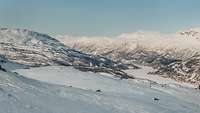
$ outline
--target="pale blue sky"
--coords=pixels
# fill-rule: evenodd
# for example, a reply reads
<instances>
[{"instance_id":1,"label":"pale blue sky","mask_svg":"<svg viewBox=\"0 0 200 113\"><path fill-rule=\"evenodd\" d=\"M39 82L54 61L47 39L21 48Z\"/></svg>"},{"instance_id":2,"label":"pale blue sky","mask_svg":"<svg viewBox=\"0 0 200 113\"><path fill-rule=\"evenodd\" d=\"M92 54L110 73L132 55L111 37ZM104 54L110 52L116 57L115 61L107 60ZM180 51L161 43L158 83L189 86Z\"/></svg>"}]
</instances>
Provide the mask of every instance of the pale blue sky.
<instances>
[{"instance_id":1,"label":"pale blue sky","mask_svg":"<svg viewBox=\"0 0 200 113\"><path fill-rule=\"evenodd\" d=\"M183 29L193 27L200 27L200 0L0 0L0 27L4 27L25 28L32 29L36 31L47 33L55 35L64 34L78 35L93 36L111 36L120 34L126 32L132 32L140 30L154 31L169 32L174 32Z\"/></svg>"}]
</instances>

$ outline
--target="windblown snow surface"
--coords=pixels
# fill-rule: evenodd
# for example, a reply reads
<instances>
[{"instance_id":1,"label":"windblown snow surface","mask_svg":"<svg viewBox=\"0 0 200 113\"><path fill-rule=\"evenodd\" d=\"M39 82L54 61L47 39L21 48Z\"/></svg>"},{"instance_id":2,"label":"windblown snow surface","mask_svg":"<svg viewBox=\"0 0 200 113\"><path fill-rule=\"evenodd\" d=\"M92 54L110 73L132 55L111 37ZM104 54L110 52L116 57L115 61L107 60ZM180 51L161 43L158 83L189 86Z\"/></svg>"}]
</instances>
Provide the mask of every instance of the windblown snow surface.
<instances>
[{"instance_id":1,"label":"windblown snow surface","mask_svg":"<svg viewBox=\"0 0 200 113\"><path fill-rule=\"evenodd\" d=\"M28 79L24 81L25 77L19 78L21 81L17 83L25 82L26 85L19 86L15 84L13 85L20 88L14 88L13 90L21 91L22 94L19 95L14 93L13 95L19 98L23 95L29 96L26 101L31 101L31 105L25 105L24 104L25 108L21 107L20 109L27 110L33 110L38 109L38 112L45 110L55 113L60 113L65 112L74 113L78 112L79 113L198 113L200 109L200 95L199 91L192 88L183 87L175 84L161 85L151 81L143 79L124 79L122 80L106 74L101 74L89 72L82 72L72 68L73 67L55 66L49 66L45 67L39 67L28 69L18 69L13 71L25 76L29 78L36 79L42 81L46 83L41 83L37 81ZM27 90L21 90L24 86L28 86ZM57 85L47 85L47 83L51 83ZM14 104L9 104L9 106L17 106ZM20 103L24 103L22 99L17 100L22 102ZM31 93L33 89L36 93ZM36 99L32 99L32 94ZM5 107L4 110L10 109ZM30 87L31 91L28 92ZM27 109L26 106L30 106ZM44 103L42 102L47 101Z\"/></svg>"}]
</instances>

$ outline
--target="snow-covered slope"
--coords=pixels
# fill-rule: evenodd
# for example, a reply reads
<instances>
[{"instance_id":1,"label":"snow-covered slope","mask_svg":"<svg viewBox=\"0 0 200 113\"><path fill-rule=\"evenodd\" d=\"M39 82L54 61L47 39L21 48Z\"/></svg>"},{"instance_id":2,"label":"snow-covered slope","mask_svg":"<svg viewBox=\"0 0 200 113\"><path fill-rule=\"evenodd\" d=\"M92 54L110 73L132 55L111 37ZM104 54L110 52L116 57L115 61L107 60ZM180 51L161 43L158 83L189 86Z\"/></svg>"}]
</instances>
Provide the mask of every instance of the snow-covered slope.
<instances>
[{"instance_id":1,"label":"snow-covered slope","mask_svg":"<svg viewBox=\"0 0 200 113\"><path fill-rule=\"evenodd\" d=\"M36 108L49 111L52 110L53 113L62 113L64 109L65 112L96 113L161 113L189 113L187 112L195 113L200 110L199 96L200 97L199 91L194 89L186 88L176 85L160 85L155 83L151 83L151 87L149 87L150 81L146 80L134 79L121 80L110 76L96 74L92 73L77 71L71 67L51 66L45 67L39 67L23 70L15 70L19 73L24 75L28 77L55 84L63 85L66 87L60 87L52 85L49 86L43 83L38 84L38 82L33 79L30 83L29 79L24 81L27 85L31 87L33 91L40 91L38 92L32 93L36 99L35 98L32 105L25 105L29 107L27 109L32 109ZM20 97L26 95L31 94L25 92L29 89L28 87ZM46 103L50 103L49 104L50 108L46 108ZM17 87L24 88L22 87L15 84L13 84ZM42 101L47 101L44 103L38 103ZM54 106L51 105L54 100ZM34 105L36 101L38 106ZM14 103L10 106L16 106ZM18 96L15 92L13 95ZM48 96L40 96L44 94ZM62 101L58 100L61 98L63 99ZM22 99L18 99L20 100L24 103ZM48 97L50 96L56 96L54 97ZM50 100L45 100L48 98Z\"/></svg>"},{"instance_id":2,"label":"snow-covered slope","mask_svg":"<svg viewBox=\"0 0 200 113\"><path fill-rule=\"evenodd\" d=\"M110 96L112 95L106 94L99 94L94 91L84 90L78 88L74 88L61 86L52 85L36 81L37 80L28 79L19 75L11 73L5 72L0 71L0 107L1 105L0 113L95 113L120 113L131 112L128 110L126 110L124 105L120 105L117 101L116 103L115 100L118 96L116 95ZM124 97L119 100L126 102L128 100ZM124 106L124 109L119 108ZM195 110L196 108L192 109Z\"/></svg>"},{"instance_id":3,"label":"snow-covered slope","mask_svg":"<svg viewBox=\"0 0 200 113\"><path fill-rule=\"evenodd\" d=\"M61 48L62 46L63 45L56 40L52 38L47 35L41 34L24 29L13 29L1 28L0 31L0 43L1 41L0 53L9 59L20 63L31 65L48 65L52 63L55 57L54 55L55 53L55 49L58 49L61 44ZM52 53L48 51L52 50Z\"/></svg>"},{"instance_id":4,"label":"snow-covered slope","mask_svg":"<svg viewBox=\"0 0 200 113\"><path fill-rule=\"evenodd\" d=\"M110 76L78 71L70 67L51 66L47 67L41 67L26 69L18 69L14 68L13 73L0 67L0 107L1 105L0 113L147 113L153 113L157 112L170 113L174 112L179 113L189 113L187 112L195 113L200 110L200 105L199 101L200 97L199 91L189 88L181 87L177 85L161 85L151 82L147 80L133 79L122 80L109 75ZM14 63L2 57L1 60L7 68L10 64ZM151 83L151 87L149 86Z\"/></svg>"},{"instance_id":5,"label":"snow-covered slope","mask_svg":"<svg viewBox=\"0 0 200 113\"><path fill-rule=\"evenodd\" d=\"M112 69L125 69L128 67L124 65L106 58L100 56L96 56L87 54L71 49L50 36L25 29L15 29L1 28L0 31L0 54L4 56L8 59L15 62L22 64L33 66L55 65L63 65L67 66L71 65L75 66L96 67L100 68L101 67Z\"/></svg>"},{"instance_id":6,"label":"snow-covered slope","mask_svg":"<svg viewBox=\"0 0 200 113\"><path fill-rule=\"evenodd\" d=\"M157 67L164 66L170 66L165 62L175 62L170 55L165 57L153 51L148 51L138 46L137 47L136 55L130 51L133 48L122 48L127 47L126 44L119 43L121 48L117 56L115 52L118 48L111 52L104 55L108 58L102 57L96 54L94 55L85 54L81 52L71 49L58 41L46 35L27 30L17 29L1 29L0 36L0 84L0 113L198 113L200 110L200 94L198 90L184 87L174 84L158 84L152 81L144 79L119 79L119 78L107 73L102 73L82 72L73 68L79 68L83 70L94 69L97 71L105 70L111 72L117 72L113 75L117 75L124 72L119 69L124 69L129 65L134 66L133 61L148 63L155 53L156 60L152 64L157 64ZM71 67L61 66L52 66L53 65L72 65ZM119 61L119 62L115 62L109 59L109 57ZM50 65L50 66L38 67L29 67L32 66L37 66ZM126 50L128 50L132 54L127 54ZM127 63L127 65L121 64L120 62ZM110 44L114 44L111 40ZM95 48L92 52L97 50ZM190 62L193 64L197 63Z\"/></svg>"},{"instance_id":7,"label":"snow-covered slope","mask_svg":"<svg viewBox=\"0 0 200 113\"><path fill-rule=\"evenodd\" d=\"M80 51L96 55L101 55L108 58L125 63L129 64L134 63L149 65L157 69L158 69L157 74L165 74L174 79L182 81L187 82L198 84L200 83L200 72L197 70L200 70L199 65L200 45L200 41L196 38L200 37L200 31L196 28L194 29L190 29L189 31L179 32L175 34L164 34L157 32L145 32L125 33L113 38L109 38L101 37L103 38L88 37L90 38L84 37L78 37L62 36L64 37L59 36L57 39L64 43L64 44L73 48ZM190 62L195 62L192 67L190 66Z\"/></svg>"}]
</instances>

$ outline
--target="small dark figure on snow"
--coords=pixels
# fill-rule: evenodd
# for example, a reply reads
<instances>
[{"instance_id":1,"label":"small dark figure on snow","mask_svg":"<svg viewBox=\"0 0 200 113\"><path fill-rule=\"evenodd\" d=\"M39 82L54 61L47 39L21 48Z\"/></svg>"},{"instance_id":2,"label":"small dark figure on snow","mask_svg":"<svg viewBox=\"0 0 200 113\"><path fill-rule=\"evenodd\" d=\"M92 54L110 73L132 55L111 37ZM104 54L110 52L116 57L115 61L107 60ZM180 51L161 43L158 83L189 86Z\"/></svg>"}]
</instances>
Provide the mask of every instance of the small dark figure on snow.
<instances>
[{"instance_id":1,"label":"small dark figure on snow","mask_svg":"<svg viewBox=\"0 0 200 113\"><path fill-rule=\"evenodd\" d=\"M3 68L2 68L1 64L0 66L0 70L5 71L3 72L8 72Z\"/></svg>"},{"instance_id":2,"label":"small dark figure on snow","mask_svg":"<svg viewBox=\"0 0 200 113\"><path fill-rule=\"evenodd\" d=\"M151 99L155 100L153 101L159 101L160 99L155 97Z\"/></svg>"},{"instance_id":3,"label":"small dark figure on snow","mask_svg":"<svg viewBox=\"0 0 200 113\"><path fill-rule=\"evenodd\" d=\"M99 89L97 90L95 91L97 92L101 92L101 90Z\"/></svg>"}]
</instances>

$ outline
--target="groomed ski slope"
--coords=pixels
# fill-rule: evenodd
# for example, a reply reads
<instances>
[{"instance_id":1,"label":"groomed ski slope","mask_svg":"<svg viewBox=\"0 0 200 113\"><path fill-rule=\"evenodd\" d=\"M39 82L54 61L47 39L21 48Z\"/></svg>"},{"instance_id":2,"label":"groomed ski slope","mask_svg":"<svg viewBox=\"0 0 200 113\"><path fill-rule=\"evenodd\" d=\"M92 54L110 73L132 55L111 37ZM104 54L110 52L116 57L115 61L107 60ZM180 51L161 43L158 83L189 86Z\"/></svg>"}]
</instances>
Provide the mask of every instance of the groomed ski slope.
<instances>
[{"instance_id":1,"label":"groomed ski slope","mask_svg":"<svg viewBox=\"0 0 200 113\"><path fill-rule=\"evenodd\" d=\"M191 88L183 87L179 85L172 84L168 85L160 85L152 82L150 88L150 81L142 79L126 80L121 80L117 78L103 74L96 74L89 72L81 72L70 67L56 66L49 66L45 67L34 68L22 70L16 70L19 74L42 81L43 82L39 82L35 80L26 79L25 77L17 78L18 82L12 86L19 87L26 90L22 91L16 88L13 88L13 92L15 96L21 98L27 95L25 102L19 98L20 103L32 103L32 105L27 105L29 106L27 110L29 109L34 111L34 106L38 107L38 113L45 110L49 113L78 113L143 113L198 113L200 110L200 95L199 91ZM16 107L16 104L10 104L6 106ZM3 110L8 110L9 108L4 107ZM21 82L27 85L20 85ZM18 90L21 94L19 95L17 94ZM22 108L23 107L18 107L18 110ZM96 90L100 90L100 92L96 92Z\"/></svg>"}]
</instances>

